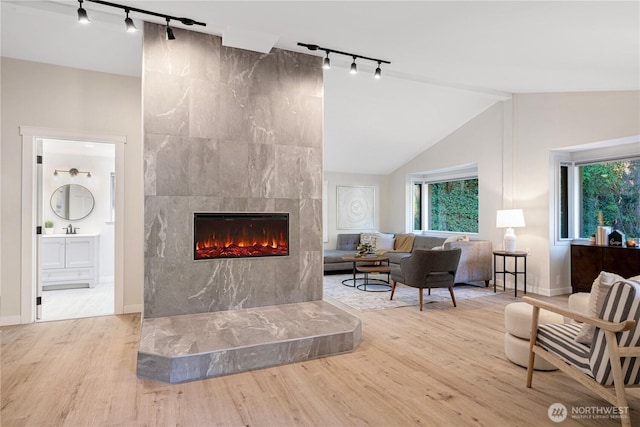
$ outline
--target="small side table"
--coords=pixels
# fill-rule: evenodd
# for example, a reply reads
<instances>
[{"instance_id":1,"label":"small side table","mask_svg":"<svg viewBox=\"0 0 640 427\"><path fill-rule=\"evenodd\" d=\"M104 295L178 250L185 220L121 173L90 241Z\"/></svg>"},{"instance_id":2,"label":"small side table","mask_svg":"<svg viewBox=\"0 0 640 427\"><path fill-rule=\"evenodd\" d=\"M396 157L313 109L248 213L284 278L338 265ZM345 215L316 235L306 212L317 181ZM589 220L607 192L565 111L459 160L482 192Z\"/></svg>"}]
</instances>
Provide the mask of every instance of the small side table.
<instances>
[{"instance_id":1,"label":"small side table","mask_svg":"<svg viewBox=\"0 0 640 427\"><path fill-rule=\"evenodd\" d=\"M493 251L494 275L493 281L494 283L494 294L496 291L496 282L497 274L503 274L503 290L506 290L506 274L510 274L514 276L514 296L517 297L518 274L523 275L524 281L524 294L526 294L526 289L527 283L526 279L527 261L528 252L522 251L508 252L500 250ZM506 269L506 258L508 257L514 258L514 271L510 271ZM502 271L497 270L497 257L502 257L503 262ZM523 271L518 271L518 258L523 259Z\"/></svg>"}]
</instances>

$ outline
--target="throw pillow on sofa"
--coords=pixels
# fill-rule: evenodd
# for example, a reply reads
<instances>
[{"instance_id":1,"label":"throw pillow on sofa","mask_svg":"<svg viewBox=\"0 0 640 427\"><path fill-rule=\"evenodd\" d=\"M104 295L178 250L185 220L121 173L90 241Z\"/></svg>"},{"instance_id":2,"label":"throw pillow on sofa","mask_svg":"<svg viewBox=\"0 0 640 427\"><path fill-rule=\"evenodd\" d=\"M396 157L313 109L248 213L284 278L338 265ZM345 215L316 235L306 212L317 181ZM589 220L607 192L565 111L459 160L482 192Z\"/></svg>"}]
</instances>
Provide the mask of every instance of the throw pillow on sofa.
<instances>
[{"instance_id":1,"label":"throw pillow on sofa","mask_svg":"<svg viewBox=\"0 0 640 427\"><path fill-rule=\"evenodd\" d=\"M360 238L360 244L370 244L373 251L377 250L376 249L376 240L378 233L376 232L370 232L368 233L361 233Z\"/></svg>"},{"instance_id":2,"label":"throw pillow on sofa","mask_svg":"<svg viewBox=\"0 0 640 427\"><path fill-rule=\"evenodd\" d=\"M437 246L432 248L432 250L442 250L444 249L444 245L451 242L465 241L469 241L469 240L468 236L464 235L465 236L451 236L446 239L441 246Z\"/></svg>"},{"instance_id":3,"label":"throw pillow on sofa","mask_svg":"<svg viewBox=\"0 0 640 427\"><path fill-rule=\"evenodd\" d=\"M394 249L394 235L390 234L378 233L375 240L375 250L380 251L388 251Z\"/></svg>"}]
</instances>

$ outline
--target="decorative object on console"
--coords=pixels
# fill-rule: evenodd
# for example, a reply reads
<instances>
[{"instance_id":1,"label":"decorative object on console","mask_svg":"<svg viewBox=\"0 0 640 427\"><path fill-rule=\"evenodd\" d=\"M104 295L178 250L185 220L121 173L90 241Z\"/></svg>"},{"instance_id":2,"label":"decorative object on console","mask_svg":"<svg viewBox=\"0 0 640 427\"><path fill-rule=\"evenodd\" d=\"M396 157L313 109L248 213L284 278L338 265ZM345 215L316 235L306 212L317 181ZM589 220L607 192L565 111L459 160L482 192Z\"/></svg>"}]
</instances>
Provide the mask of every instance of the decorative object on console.
<instances>
[{"instance_id":1,"label":"decorative object on console","mask_svg":"<svg viewBox=\"0 0 640 427\"><path fill-rule=\"evenodd\" d=\"M608 237L607 241L609 246L618 247L622 247L625 240L624 233L623 233L618 230L613 230L608 236Z\"/></svg>"},{"instance_id":2,"label":"decorative object on console","mask_svg":"<svg viewBox=\"0 0 640 427\"><path fill-rule=\"evenodd\" d=\"M619 247L623 247L625 240L625 236L623 232L618 229L618 219L615 219L613 225L613 231L608 234L607 239L607 244L610 246Z\"/></svg>"},{"instance_id":3,"label":"decorative object on console","mask_svg":"<svg viewBox=\"0 0 640 427\"><path fill-rule=\"evenodd\" d=\"M522 209L510 209L506 210L498 210L496 220L496 228L505 228L507 229L505 233L503 242L505 251L511 253L515 252L516 250L517 239L515 234L513 228L518 227L525 227L525 221Z\"/></svg>"},{"instance_id":4,"label":"decorative object on console","mask_svg":"<svg viewBox=\"0 0 640 427\"><path fill-rule=\"evenodd\" d=\"M609 234L612 230L611 227L599 226L598 226L596 230L596 245L601 246L607 246L608 240L607 238Z\"/></svg>"}]
</instances>

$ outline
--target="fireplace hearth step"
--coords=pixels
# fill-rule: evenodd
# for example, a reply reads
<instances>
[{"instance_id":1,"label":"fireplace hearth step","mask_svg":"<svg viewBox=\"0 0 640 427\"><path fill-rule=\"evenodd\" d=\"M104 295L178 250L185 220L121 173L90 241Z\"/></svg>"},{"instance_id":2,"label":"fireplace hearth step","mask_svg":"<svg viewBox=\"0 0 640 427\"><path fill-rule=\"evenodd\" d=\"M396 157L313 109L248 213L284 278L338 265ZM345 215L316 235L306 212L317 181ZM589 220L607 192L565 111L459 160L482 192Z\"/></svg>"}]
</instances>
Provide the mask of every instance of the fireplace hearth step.
<instances>
[{"instance_id":1,"label":"fireplace hearth step","mask_svg":"<svg viewBox=\"0 0 640 427\"><path fill-rule=\"evenodd\" d=\"M358 345L362 337L361 320L324 301L312 301L291 304L226 311L154 318L143 320L136 373L139 377L171 383L177 383L225 375L296 362L353 351Z\"/></svg>"}]
</instances>

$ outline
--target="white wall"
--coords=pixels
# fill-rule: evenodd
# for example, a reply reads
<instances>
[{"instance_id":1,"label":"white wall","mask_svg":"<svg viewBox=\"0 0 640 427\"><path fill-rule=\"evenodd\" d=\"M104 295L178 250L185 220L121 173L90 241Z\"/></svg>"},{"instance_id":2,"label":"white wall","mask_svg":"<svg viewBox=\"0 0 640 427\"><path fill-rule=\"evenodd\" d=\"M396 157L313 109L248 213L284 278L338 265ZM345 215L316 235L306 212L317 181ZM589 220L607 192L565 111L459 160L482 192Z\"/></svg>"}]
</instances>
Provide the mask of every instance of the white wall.
<instances>
[{"instance_id":1,"label":"white wall","mask_svg":"<svg viewBox=\"0 0 640 427\"><path fill-rule=\"evenodd\" d=\"M404 227L407 211L406 174L451 167L477 161L479 177L479 238L493 241L495 249L501 246L503 231L495 228L495 212L501 208L523 208L527 227L515 230L518 237L518 249L529 249L531 254L528 260L527 282L530 290L546 295L557 295L570 291L569 246L555 246L551 222L553 205L552 205L550 152L557 149L636 135L640 135L640 92L634 91L612 92L533 94L517 94L512 100L498 103L393 173L389 183L389 205L395 207L390 212L391 228Z\"/></svg>"},{"instance_id":2,"label":"white wall","mask_svg":"<svg viewBox=\"0 0 640 427\"><path fill-rule=\"evenodd\" d=\"M552 217L553 206L550 164L550 150L621 138L640 134L640 91L613 92L538 94L520 94L513 99L516 106L514 142L515 185L519 207L524 209L526 217L526 228L518 231L518 237L532 250L531 260L533 285L541 288L543 293L559 294L570 290L570 262L569 245L555 246Z\"/></svg>"},{"instance_id":3,"label":"white wall","mask_svg":"<svg viewBox=\"0 0 640 427\"><path fill-rule=\"evenodd\" d=\"M137 78L75 69L2 57L0 65L1 102L0 189L1 204L0 221L1 238L0 281L2 299L0 303L0 323L14 323L20 316L21 279L20 274L21 187L19 180L22 175L20 126L32 126L121 135L125 135L127 139L125 146L125 181L120 187L124 192L124 215L126 219L124 226L124 312L141 310L143 298L143 234L141 81Z\"/></svg>"},{"instance_id":4,"label":"white wall","mask_svg":"<svg viewBox=\"0 0 640 427\"><path fill-rule=\"evenodd\" d=\"M453 168L474 163L477 163L479 180L479 219L478 238L498 242L503 234L495 230L495 210L502 205L503 189L502 185L503 169L502 161L503 151L503 115L510 112L510 102L498 102L466 124L391 174L389 183L390 191L389 206L394 206L390 213L391 227L395 230L410 231L406 226L410 196L407 175L436 170Z\"/></svg>"},{"instance_id":5,"label":"white wall","mask_svg":"<svg viewBox=\"0 0 640 427\"><path fill-rule=\"evenodd\" d=\"M324 179L328 184L327 200L323 200L323 203L327 203L328 211L328 224L323 224L323 227L328 226L329 242L324 242L324 249L335 249L336 243L336 236L340 233L354 233L370 231L401 232L401 229L392 229L389 220L390 207L388 202L389 198L388 193L388 176L384 175L364 174L351 174L331 172L324 172ZM337 186L373 186L375 189L375 230L345 230L337 229Z\"/></svg>"},{"instance_id":6,"label":"white wall","mask_svg":"<svg viewBox=\"0 0 640 427\"><path fill-rule=\"evenodd\" d=\"M43 174L43 222L49 220L54 221L54 234L65 233L65 228L70 224L79 229L78 234L99 234L99 256L98 277L100 283L111 283L114 279L114 224L110 217L110 174L115 170L115 149L111 157L74 154L54 153L49 150L55 150L55 142L50 142L45 141L44 147ZM61 219L51 207L51 196L58 187L71 183L81 185L90 190L94 198L94 210L85 218L73 221ZM53 175L54 169L67 170L74 167L82 171L91 171L92 177L88 179L82 174L71 180L69 174L59 173L56 180Z\"/></svg>"}]
</instances>

